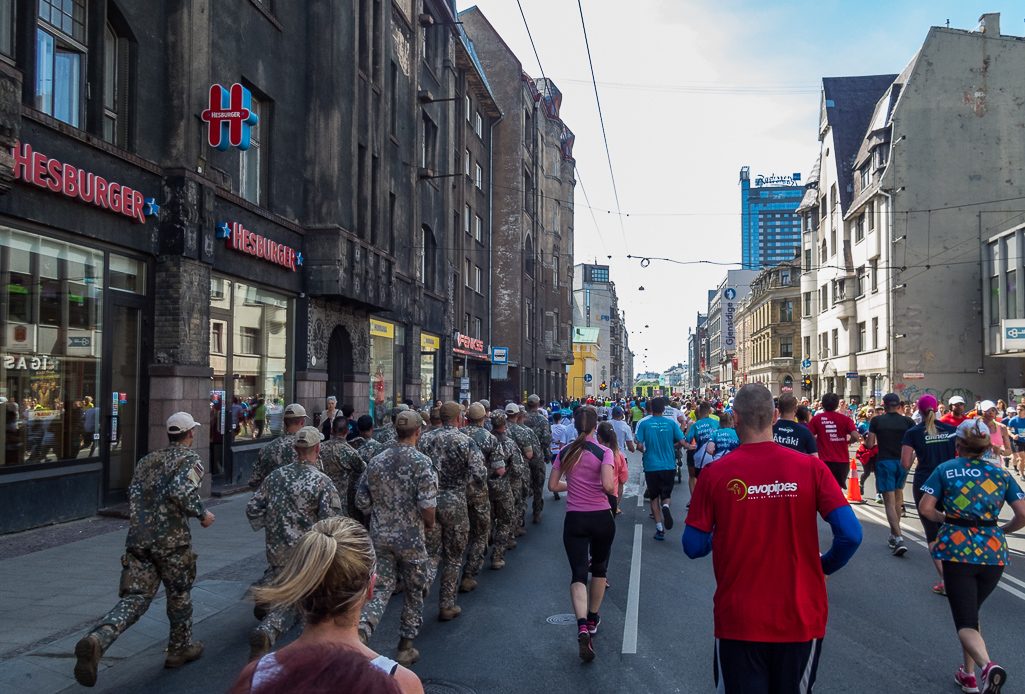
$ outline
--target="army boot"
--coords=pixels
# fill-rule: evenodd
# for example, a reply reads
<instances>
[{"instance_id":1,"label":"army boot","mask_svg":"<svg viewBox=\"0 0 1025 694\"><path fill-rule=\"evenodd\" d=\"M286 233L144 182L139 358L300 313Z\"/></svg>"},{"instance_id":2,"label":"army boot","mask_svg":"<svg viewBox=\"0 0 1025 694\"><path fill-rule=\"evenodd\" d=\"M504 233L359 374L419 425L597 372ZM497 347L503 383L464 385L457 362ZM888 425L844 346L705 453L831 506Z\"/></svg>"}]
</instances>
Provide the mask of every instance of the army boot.
<instances>
[{"instance_id":1,"label":"army boot","mask_svg":"<svg viewBox=\"0 0 1025 694\"><path fill-rule=\"evenodd\" d=\"M493 551L491 561L491 570L498 570L504 568L505 564L504 559L504 552Z\"/></svg>"},{"instance_id":2,"label":"army boot","mask_svg":"<svg viewBox=\"0 0 1025 694\"><path fill-rule=\"evenodd\" d=\"M92 687L96 684L98 667L103 651L100 639L96 633L90 633L76 644L75 653L77 660L74 670L75 679L83 686ZM109 629L109 627L103 627L101 629Z\"/></svg>"},{"instance_id":3,"label":"army boot","mask_svg":"<svg viewBox=\"0 0 1025 694\"><path fill-rule=\"evenodd\" d=\"M528 535L526 531L523 527L517 527L513 533L513 537L520 537Z\"/></svg>"},{"instance_id":4,"label":"army boot","mask_svg":"<svg viewBox=\"0 0 1025 694\"><path fill-rule=\"evenodd\" d=\"M460 583L459 588L459 592L463 593L467 593L472 591L476 588L478 584L473 578L469 576L464 574Z\"/></svg>"},{"instance_id":5,"label":"army boot","mask_svg":"<svg viewBox=\"0 0 1025 694\"><path fill-rule=\"evenodd\" d=\"M178 668L189 662L196 660L202 655L204 647L203 642L199 641L193 641L186 649L176 652L169 651L165 661L165 668Z\"/></svg>"},{"instance_id":6,"label":"army boot","mask_svg":"<svg viewBox=\"0 0 1025 694\"><path fill-rule=\"evenodd\" d=\"M250 649L249 662L257 660L270 652L273 644L269 633L263 629L257 628L252 631L249 638Z\"/></svg>"},{"instance_id":7,"label":"army boot","mask_svg":"<svg viewBox=\"0 0 1025 694\"><path fill-rule=\"evenodd\" d=\"M533 524L540 524L542 516L541 513L534 513L532 519Z\"/></svg>"},{"instance_id":8,"label":"army boot","mask_svg":"<svg viewBox=\"0 0 1025 694\"><path fill-rule=\"evenodd\" d=\"M508 550L513 550L517 547L517 543L514 539L510 539L506 541L505 545L505 549Z\"/></svg>"},{"instance_id":9,"label":"army boot","mask_svg":"<svg viewBox=\"0 0 1025 694\"><path fill-rule=\"evenodd\" d=\"M413 647L413 640L410 638L400 638L397 650L397 662L404 667L409 667L420 659L420 653Z\"/></svg>"},{"instance_id":10,"label":"army boot","mask_svg":"<svg viewBox=\"0 0 1025 694\"><path fill-rule=\"evenodd\" d=\"M439 615L438 619L443 622L453 620L461 615L461 607L457 605L449 607L443 607L439 609Z\"/></svg>"}]
</instances>

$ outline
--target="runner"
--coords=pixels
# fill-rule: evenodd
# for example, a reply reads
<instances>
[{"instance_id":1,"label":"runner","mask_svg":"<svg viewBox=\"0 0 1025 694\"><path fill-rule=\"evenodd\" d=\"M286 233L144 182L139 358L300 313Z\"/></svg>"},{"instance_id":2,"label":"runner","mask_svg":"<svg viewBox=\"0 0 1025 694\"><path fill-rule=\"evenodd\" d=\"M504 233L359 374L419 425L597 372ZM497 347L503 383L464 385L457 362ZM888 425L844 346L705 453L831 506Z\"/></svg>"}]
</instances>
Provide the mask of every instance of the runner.
<instances>
[{"instance_id":1,"label":"runner","mask_svg":"<svg viewBox=\"0 0 1025 694\"><path fill-rule=\"evenodd\" d=\"M554 461L548 484L550 492L567 492L567 508L564 525L563 541L572 572L571 599L577 620L579 657L586 663L596 657L591 641L600 623L599 611L606 587L607 561L615 535L615 523L608 496L616 491L613 452L592 440L597 426L597 414L593 407L580 407L574 415L576 427L581 432L576 440L560 452ZM589 571L591 575L589 592L587 585Z\"/></svg>"},{"instance_id":2,"label":"runner","mask_svg":"<svg viewBox=\"0 0 1025 694\"><path fill-rule=\"evenodd\" d=\"M596 439L599 444L611 450L614 458L614 473L616 491L609 495L609 501L615 515L621 514L618 502L622 497L625 484L629 474L627 462L618 445L617 434L611 422L601 422L596 429Z\"/></svg>"},{"instance_id":3,"label":"runner","mask_svg":"<svg viewBox=\"0 0 1025 694\"><path fill-rule=\"evenodd\" d=\"M653 415L639 423L635 434L638 448L643 454L643 467L653 515L656 525L655 540L664 541L664 529L672 529L674 520L670 508L676 467L675 448L681 446L684 436L678 424L663 415L664 406L664 398L655 398L649 402Z\"/></svg>"},{"instance_id":4,"label":"runner","mask_svg":"<svg viewBox=\"0 0 1025 694\"><path fill-rule=\"evenodd\" d=\"M955 681L966 692L980 692L975 675L975 664L982 666L980 690L986 694L999 694L1008 676L1003 668L991 661L980 631L979 612L982 604L997 586L1009 559L1005 534L1025 527L1025 496L1009 472L986 461L984 457L990 449L991 441L986 425L977 420L960 425L955 436L959 457L939 465L922 488L923 494L919 513L942 526L931 555L942 561L948 599L962 649L964 662L955 675ZM1004 502L1011 505L1015 515L1011 521L999 527L999 515ZM941 501L946 513L936 508ZM966 480L976 483L969 487Z\"/></svg>"},{"instance_id":5,"label":"runner","mask_svg":"<svg viewBox=\"0 0 1025 694\"><path fill-rule=\"evenodd\" d=\"M1006 426L998 420L998 406L989 399L981 403L978 409L980 418L990 431L991 443L991 449L986 459L1002 467L1003 463L1003 456L1011 455L1010 438Z\"/></svg>"},{"instance_id":6,"label":"runner","mask_svg":"<svg viewBox=\"0 0 1025 694\"><path fill-rule=\"evenodd\" d=\"M712 407L710 403L704 401L698 406L697 413L698 419L690 426L686 435L684 446L689 452L687 461L689 477L689 487L692 497L701 468L704 463L703 456L699 456L699 452L703 451L711 437L712 433L719 428L719 420L712 417Z\"/></svg>"},{"instance_id":7,"label":"runner","mask_svg":"<svg viewBox=\"0 0 1025 694\"><path fill-rule=\"evenodd\" d=\"M1010 437L1010 441L1014 452L1011 466L1012 470L1017 469L1020 478L1025 479L1025 404L1020 404L1016 407L1018 413L1007 422L1007 429Z\"/></svg>"},{"instance_id":8,"label":"runner","mask_svg":"<svg viewBox=\"0 0 1025 694\"><path fill-rule=\"evenodd\" d=\"M816 455L817 449L814 435L804 426L800 425L796 420L798 405L796 397L789 393L784 393L779 398L778 402L779 418L773 426L773 437L776 443L801 453Z\"/></svg>"},{"instance_id":9,"label":"runner","mask_svg":"<svg viewBox=\"0 0 1025 694\"><path fill-rule=\"evenodd\" d=\"M965 412L965 401L963 397L959 396L953 396L948 401L949 411L941 419L942 422L956 427L960 425L964 420L968 418Z\"/></svg>"},{"instance_id":10,"label":"runner","mask_svg":"<svg viewBox=\"0 0 1025 694\"><path fill-rule=\"evenodd\" d=\"M862 529L845 498L830 478L830 472L822 461L775 444L772 429L774 409L771 393L763 386L751 384L739 389L733 407L741 447L705 471L698 481L682 542L687 556L694 559L712 553L717 586L714 601L715 644L714 669L717 690L726 694L812 693L827 620L828 604L824 578L845 566L861 542ZM817 514L825 518L833 530L833 546L820 557ZM772 566L773 580L766 580L767 566Z\"/></svg>"},{"instance_id":11,"label":"runner","mask_svg":"<svg viewBox=\"0 0 1025 694\"><path fill-rule=\"evenodd\" d=\"M826 393L822 399L823 411L812 418L809 428L816 437L819 457L826 463L841 489L845 491L847 478L850 468L850 456L848 444L863 440L850 418L838 412L839 396L834 393Z\"/></svg>"},{"instance_id":12,"label":"runner","mask_svg":"<svg viewBox=\"0 0 1025 694\"><path fill-rule=\"evenodd\" d=\"M624 420L624 412L623 408L619 406L612 407L612 418L611 423L615 431L618 445L621 450L625 449L631 452L635 451L635 441L632 429Z\"/></svg>"},{"instance_id":13,"label":"runner","mask_svg":"<svg viewBox=\"0 0 1025 694\"><path fill-rule=\"evenodd\" d=\"M908 550L901 533L900 520L904 499L903 490L908 471L901 465L902 443L906 432L915 426L913 419L900 413L901 403L900 397L893 393L887 393L882 399L885 411L883 415L872 417L865 446L870 449L879 446L876 458L876 478L878 490L883 496L885 512L890 529L888 544L893 556L902 557Z\"/></svg>"},{"instance_id":14,"label":"runner","mask_svg":"<svg viewBox=\"0 0 1025 694\"><path fill-rule=\"evenodd\" d=\"M731 413L725 412L720 419L720 428L713 432L709 441L706 445L706 459L705 466L709 465L738 448L740 444L737 434L734 428L733 417Z\"/></svg>"}]
</instances>

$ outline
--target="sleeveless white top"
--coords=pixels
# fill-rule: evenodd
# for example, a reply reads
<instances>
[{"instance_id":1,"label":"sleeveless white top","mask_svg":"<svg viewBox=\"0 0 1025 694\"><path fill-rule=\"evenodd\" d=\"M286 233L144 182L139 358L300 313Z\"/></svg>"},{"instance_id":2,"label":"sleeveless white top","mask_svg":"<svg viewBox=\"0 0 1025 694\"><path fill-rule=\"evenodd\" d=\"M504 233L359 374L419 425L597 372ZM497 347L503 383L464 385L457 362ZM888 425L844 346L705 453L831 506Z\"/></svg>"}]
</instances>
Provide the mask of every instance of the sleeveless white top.
<instances>
[{"instance_id":1,"label":"sleeveless white top","mask_svg":"<svg viewBox=\"0 0 1025 694\"><path fill-rule=\"evenodd\" d=\"M255 694L265 685L273 681L282 671L282 667L277 661L274 653L270 653L260 659L254 672L250 692ZM398 666L397 662L384 656L379 656L370 661L371 664L387 674L394 676Z\"/></svg>"}]
</instances>

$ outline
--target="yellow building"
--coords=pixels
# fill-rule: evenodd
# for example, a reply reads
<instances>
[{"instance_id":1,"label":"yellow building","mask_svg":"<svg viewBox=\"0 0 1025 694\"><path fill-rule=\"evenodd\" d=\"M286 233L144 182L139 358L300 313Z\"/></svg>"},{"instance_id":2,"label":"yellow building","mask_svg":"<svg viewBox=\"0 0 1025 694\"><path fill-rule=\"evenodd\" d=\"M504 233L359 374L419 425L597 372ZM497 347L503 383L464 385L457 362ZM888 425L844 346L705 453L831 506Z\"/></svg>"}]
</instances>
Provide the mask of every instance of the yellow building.
<instances>
[{"instance_id":1,"label":"yellow building","mask_svg":"<svg viewBox=\"0 0 1025 694\"><path fill-rule=\"evenodd\" d=\"M600 391L601 377L597 372L598 368L598 355L600 348L599 327L593 327L573 326L573 350L574 360L568 375L567 386L567 396L572 399L577 399L589 397L597 397L603 393Z\"/></svg>"}]
</instances>

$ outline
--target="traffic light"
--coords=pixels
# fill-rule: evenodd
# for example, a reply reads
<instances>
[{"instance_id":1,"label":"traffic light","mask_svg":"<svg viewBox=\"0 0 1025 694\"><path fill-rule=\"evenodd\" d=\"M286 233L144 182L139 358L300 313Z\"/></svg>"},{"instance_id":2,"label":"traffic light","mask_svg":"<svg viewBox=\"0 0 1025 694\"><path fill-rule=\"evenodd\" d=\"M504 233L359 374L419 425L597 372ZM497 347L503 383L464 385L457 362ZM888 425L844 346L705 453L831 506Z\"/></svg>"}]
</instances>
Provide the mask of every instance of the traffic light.
<instances>
[{"instance_id":1,"label":"traffic light","mask_svg":"<svg viewBox=\"0 0 1025 694\"><path fill-rule=\"evenodd\" d=\"M601 391L605 391L607 389L607 385L605 381L602 381L600 385L600 389Z\"/></svg>"},{"instance_id":2,"label":"traffic light","mask_svg":"<svg viewBox=\"0 0 1025 694\"><path fill-rule=\"evenodd\" d=\"M802 391L812 391L812 380L807 376L803 378L802 387Z\"/></svg>"}]
</instances>

